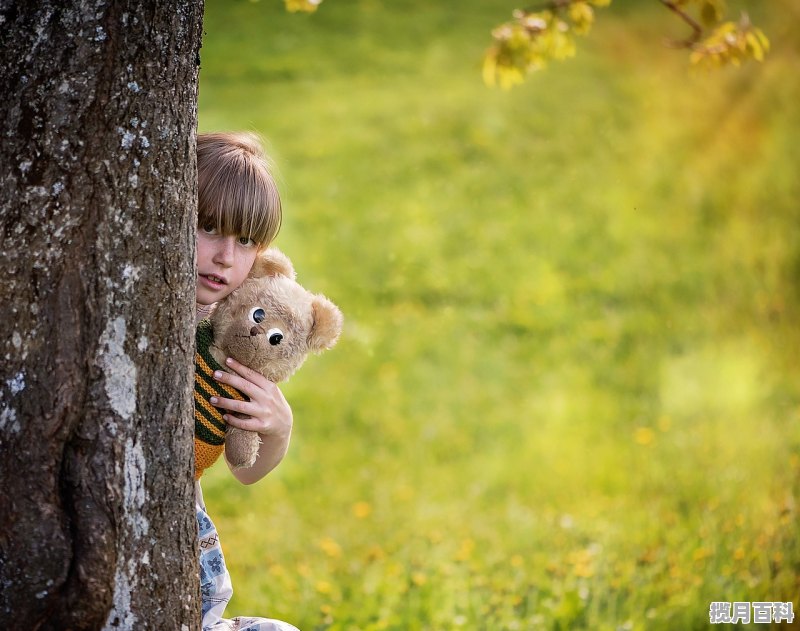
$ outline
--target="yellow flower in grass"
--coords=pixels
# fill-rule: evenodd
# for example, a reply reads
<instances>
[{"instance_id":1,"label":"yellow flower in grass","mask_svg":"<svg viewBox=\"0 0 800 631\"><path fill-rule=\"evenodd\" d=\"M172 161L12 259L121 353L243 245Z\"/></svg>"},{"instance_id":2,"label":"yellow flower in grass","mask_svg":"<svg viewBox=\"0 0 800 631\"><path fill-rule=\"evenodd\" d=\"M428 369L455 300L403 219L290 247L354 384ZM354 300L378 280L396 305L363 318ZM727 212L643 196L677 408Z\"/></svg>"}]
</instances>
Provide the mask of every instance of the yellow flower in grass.
<instances>
[{"instance_id":1,"label":"yellow flower in grass","mask_svg":"<svg viewBox=\"0 0 800 631\"><path fill-rule=\"evenodd\" d=\"M638 556L636 560L639 565L647 565L655 563L658 559L660 554L660 549L654 546L646 549Z\"/></svg>"},{"instance_id":2,"label":"yellow flower in grass","mask_svg":"<svg viewBox=\"0 0 800 631\"><path fill-rule=\"evenodd\" d=\"M370 546L366 553L366 561L371 562L376 561L385 558L386 554L382 547L376 544Z\"/></svg>"},{"instance_id":3,"label":"yellow flower in grass","mask_svg":"<svg viewBox=\"0 0 800 631\"><path fill-rule=\"evenodd\" d=\"M466 561L471 557L475 547L475 541L470 538L466 538L462 540L462 541L458 551L457 551L455 556L456 560L461 561Z\"/></svg>"},{"instance_id":4,"label":"yellow flower in grass","mask_svg":"<svg viewBox=\"0 0 800 631\"><path fill-rule=\"evenodd\" d=\"M634 432L634 441L638 444L644 446L648 446L654 442L655 436L655 432L651 428L647 427L638 427Z\"/></svg>"},{"instance_id":5,"label":"yellow flower in grass","mask_svg":"<svg viewBox=\"0 0 800 631\"><path fill-rule=\"evenodd\" d=\"M707 558L711 556L711 552L708 548L702 547L697 548L693 553L693 560L698 563L703 563Z\"/></svg>"},{"instance_id":6,"label":"yellow flower in grass","mask_svg":"<svg viewBox=\"0 0 800 631\"><path fill-rule=\"evenodd\" d=\"M482 574L478 574L473 577L472 582L474 587L478 588L486 586L489 582L487 577Z\"/></svg>"},{"instance_id":7,"label":"yellow flower in grass","mask_svg":"<svg viewBox=\"0 0 800 631\"><path fill-rule=\"evenodd\" d=\"M330 582L321 580L315 584L315 588L317 592L324 595L328 595L332 593L333 588Z\"/></svg>"},{"instance_id":8,"label":"yellow flower in grass","mask_svg":"<svg viewBox=\"0 0 800 631\"><path fill-rule=\"evenodd\" d=\"M400 502L408 502L414 499L415 493L414 489L410 486L405 484L401 484L394 489L393 495L396 500Z\"/></svg>"},{"instance_id":9,"label":"yellow flower in grass","mask_svg":"<svg viewBox=\"0 0 800 631\"><path fill-rule=\"evenodd\" d=\"M583 549L578 551L573 552L568 555L568 562L573 565L573 571L575 575L581 578L591 578L595 573L593 565L593 554L591 550L587 549Z\"/></svg>"},{"instance_id":10,"label":"yellow flower in grass","mask_svg":"<svg viewBox=\"0 0 800 631\"><path fill-rule=\"evenodd\" d=\"M364 519L370 515L372 511L372 507L368 502L364 501L360 501L353 504L352 511L354 516L359 519Z\"/></svg>"},{"instance_id":11,"label":"yellow flower in grass","mask_svg":"<svg viewBox=\"0 0 800 631\"><path fill-rule=\"evenodd\" d=\"M424 585L427 581L427 576L422 572L414 572L411 576L411 581L414 585L419 586Z\"/></svg>"},{"instance_id":12,"label":"yellow flower in grass","mask_svg":"<svg viewBox=\"0 0 800 631\"><path fill-rule=\"evenodd\" d=\"M342 551L340 546L335 540L330 537L325 537L318 542L318 547L327 555L332 558L337 558L341 557Z\"/></svg>"}]
</instances>

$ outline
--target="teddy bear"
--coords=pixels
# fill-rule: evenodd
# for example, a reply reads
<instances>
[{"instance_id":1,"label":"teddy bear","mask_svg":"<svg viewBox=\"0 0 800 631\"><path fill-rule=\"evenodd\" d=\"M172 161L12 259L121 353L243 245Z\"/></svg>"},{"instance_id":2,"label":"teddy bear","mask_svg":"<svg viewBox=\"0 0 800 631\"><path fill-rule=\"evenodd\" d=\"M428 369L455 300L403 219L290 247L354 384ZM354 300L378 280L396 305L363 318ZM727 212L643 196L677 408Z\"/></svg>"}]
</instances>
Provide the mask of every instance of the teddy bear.
<instances>
[{"instance_id":1,"label":"teddy bear","mask_svg":"<svg viewBox=\"0 0 800 631\"><path fill-rule=\"evenodd\" d=\"M342 330L343 316L338 307L321 294L313 294L296 282L294 269L290 260L276 248L269 248L258 256L247 279L216 306L214 312L197 326L195 365L195 480L199 479L204 471L224 452L232 468L251 467L257 457L260 440L258 433L227 426L220 410L211 405L208 397L215 396L247 400L245 395L213 378L214 370L225 370L225 358L230 357L258 372L274 383L285 381L301 366L310 353L319 353L334 346Z\"/></svg>"}]
</instances>

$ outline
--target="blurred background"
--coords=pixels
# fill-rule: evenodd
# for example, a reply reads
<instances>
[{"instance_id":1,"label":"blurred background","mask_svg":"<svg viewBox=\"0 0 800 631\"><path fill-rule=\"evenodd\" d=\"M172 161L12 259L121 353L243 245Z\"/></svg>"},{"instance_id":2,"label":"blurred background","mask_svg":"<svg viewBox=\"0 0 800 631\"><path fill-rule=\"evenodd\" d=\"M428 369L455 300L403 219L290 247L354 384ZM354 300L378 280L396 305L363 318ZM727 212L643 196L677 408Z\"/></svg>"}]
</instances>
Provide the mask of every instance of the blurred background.
<instances>
[{"instance_id":1,"label":"blurred background","mask_svg":"<svg viewBox=\"0 0 800 631\"><path fill-rule=\"evenodd\" d=\"M294 260L300 283L333 299L345 312L346 328L337 348L307 363L282 389L295 410L295 431L284 464L256 487L242 487L220 464L203 477L206 500L219 528L236 591L227 615L260 615L288 620L304 630L706 629L711 601L798 601L800 566L797 505L800 469L800 235L800 3L794 0L731 2L731 18L743 7L772 41L766 61L709 73L690 71L687 52L666 48L664 40L689 34L657 1L614 0L569 62L555 62L510 92L484 86L480 66L492 32L519 4L512 1L326 0L315 14L289 14L281 1L207 0L199 102L200 131L246 129L263 134L280 182L286 219L276 244Z\"/></svg>"}]
</instances>

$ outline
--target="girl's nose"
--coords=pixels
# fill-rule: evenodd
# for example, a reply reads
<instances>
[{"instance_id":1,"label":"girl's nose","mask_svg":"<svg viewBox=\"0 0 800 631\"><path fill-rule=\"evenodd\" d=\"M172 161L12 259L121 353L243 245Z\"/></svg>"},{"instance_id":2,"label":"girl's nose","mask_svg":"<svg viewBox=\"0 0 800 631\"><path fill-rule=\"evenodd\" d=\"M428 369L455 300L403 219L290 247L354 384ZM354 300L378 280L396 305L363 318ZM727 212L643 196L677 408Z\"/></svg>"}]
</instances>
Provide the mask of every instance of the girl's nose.
<instances>
[{"instance_id":1,"label":"girl's nose","mask_svg":"<svg viewBox=\"0 0 800 631\"><path fill-rule=\"evenodd\" d=\"M218 246L215 251L213 261L218 264L227 267L232 266L234 259L234 255L236 239L234 236L230 235L222 238L218 241Z\"/></svg>"}]
</instances>

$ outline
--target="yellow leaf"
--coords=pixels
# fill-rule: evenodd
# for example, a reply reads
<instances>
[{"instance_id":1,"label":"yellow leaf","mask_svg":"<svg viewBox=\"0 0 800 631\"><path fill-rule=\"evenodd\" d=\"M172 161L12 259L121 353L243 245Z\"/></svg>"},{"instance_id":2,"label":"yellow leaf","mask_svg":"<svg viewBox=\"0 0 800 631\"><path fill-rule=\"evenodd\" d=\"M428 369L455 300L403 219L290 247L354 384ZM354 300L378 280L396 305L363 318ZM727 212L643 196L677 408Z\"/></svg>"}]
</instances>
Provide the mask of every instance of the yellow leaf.
<instances>
[{"instance_id":1,"label":"yellow leaf","mask_svg":"<svg viewBox=\"0 0 800 631\"><path fill-rule=\"evenodd\" d=\"M769 51L770 46L770 42L761 29L755 28L754 27L753 31L756 36L761 44L763 51L765 52Z\"/></svg>"},{"instance_id":2,"label":"yellow leaf","mask_svg":"<svg viewBox=\"0 0 800 631\"><path fill-rule=\"evenodd\" d=\"M569 14L570 18L574 23L574 29L577 34L585 34L589 31L594 19L594 12L587 2L581 1L573 3L569 7Z\"/></svg>"},{"instance_id":3,"label":"yellow leaf","mask_svg":"<svg viewBox=\"0 0 800 631\"><path fill-rule=\"evenodd\" d=\"M764 52L759 40L753 32L749 32L745 34L745 39L752 54L754 58L758 61L763 61L764 56Z\"/></svg>"},{"instance_id":4,"label":"yellow leaf","mask_svg":"<svg viewBox=\"0 0 800 631\"><path fill-rule=\"evenodd\" d=\"M500 85L502 89L507 90L516 85L523 83L524 78L520 70L514 67L498 67L498 73L500 81Z\"/></svg>"},{"instance_id":5,"label":"yellow leaf","mask_svg":"<svg viewBox=\"0 0 800 631\"><path fill-rule=\"evenodd\" d=\"M322 0L285 0L286 9L290 12L308 12L306 13L315 12Z\"/></svg>"}]
</instances>

